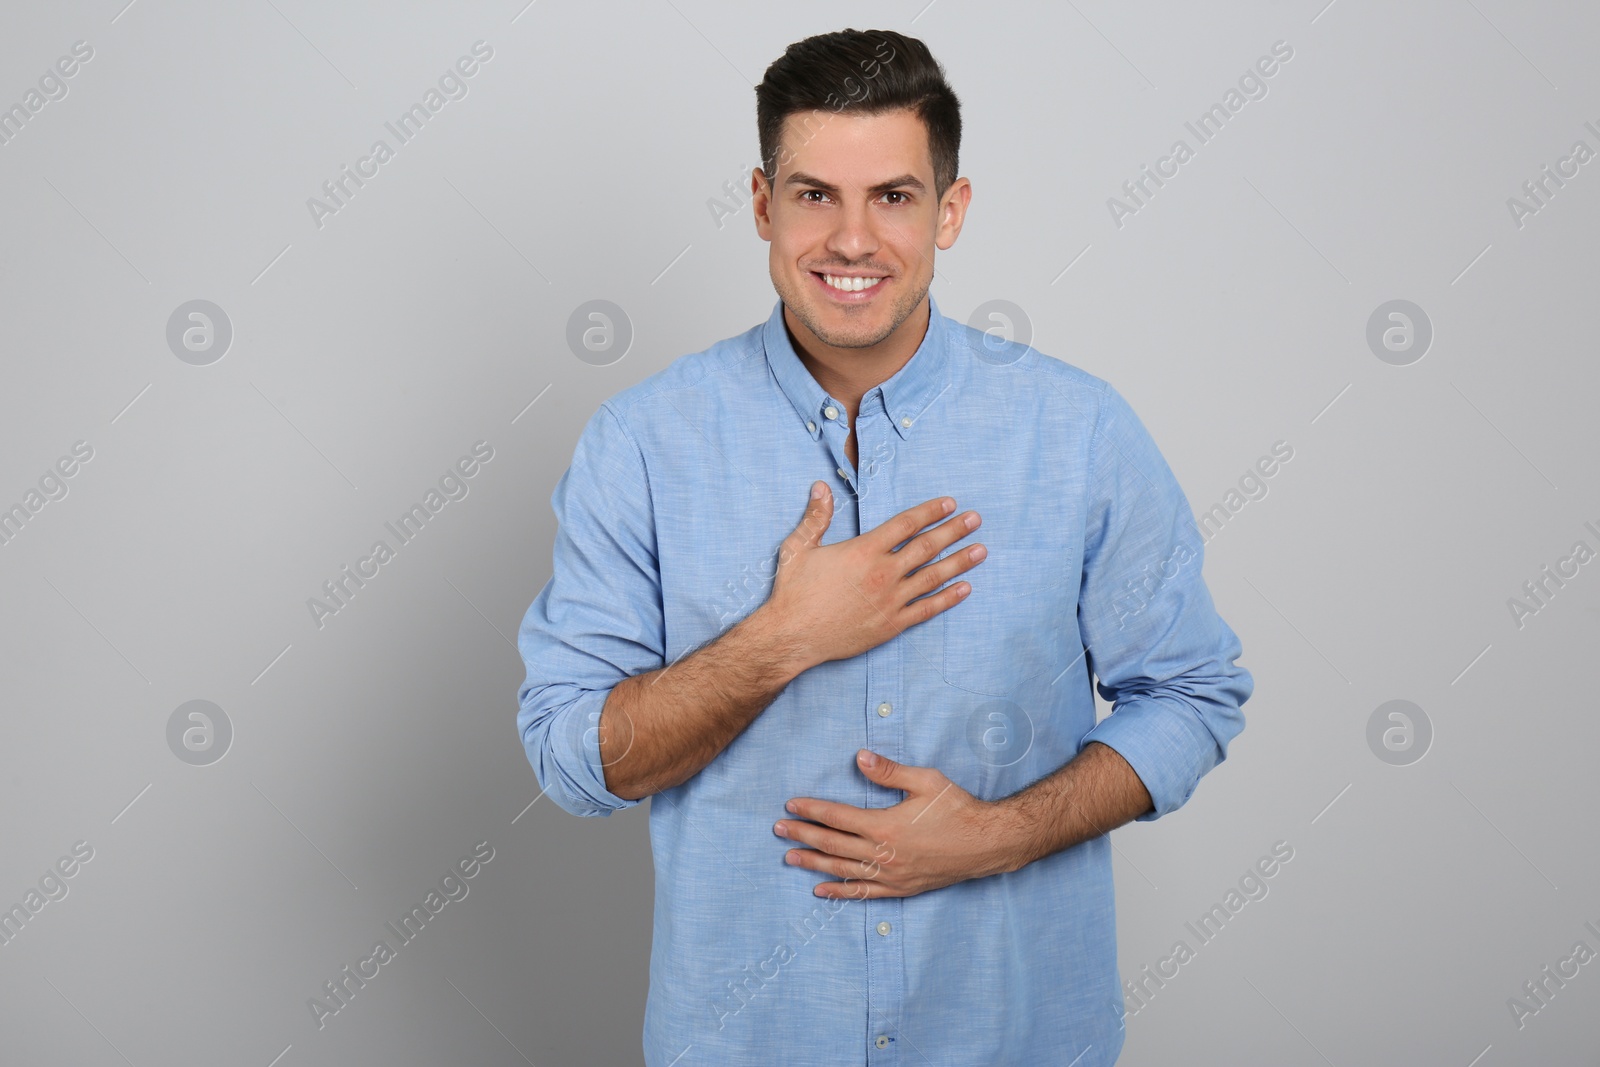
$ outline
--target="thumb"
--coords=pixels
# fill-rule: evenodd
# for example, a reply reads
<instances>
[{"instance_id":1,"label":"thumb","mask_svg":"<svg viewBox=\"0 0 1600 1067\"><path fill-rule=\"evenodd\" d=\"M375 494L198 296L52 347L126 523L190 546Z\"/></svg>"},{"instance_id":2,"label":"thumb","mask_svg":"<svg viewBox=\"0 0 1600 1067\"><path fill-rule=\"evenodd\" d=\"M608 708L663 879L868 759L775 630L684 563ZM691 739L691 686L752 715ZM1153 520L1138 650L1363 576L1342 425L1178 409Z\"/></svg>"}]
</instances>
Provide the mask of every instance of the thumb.
<instances>
[{"instance_id":1,"label":"thumb","mask_svg":"<svg viewBox=\"0 0 1600 1067\"><path fill-rule=\"evenodd\" d=\"M914 773L916 769L896 762L882 755L863 749L857 753L857 763L867 777L878 784L910 792L915 791Z\"/></svg>"},{"instance_id":2,"label":"thumb","mask_svg":"<svg viewBox=\"0 0 1600 1067\"><path fill-rule=\"evenodd\" d=\"M791 536L796 547L815 547L829 528L833 511L833 499L831 491L827 483L819 480L812 483L812 496L804 516Z\"/></svg>"}]
</instances>

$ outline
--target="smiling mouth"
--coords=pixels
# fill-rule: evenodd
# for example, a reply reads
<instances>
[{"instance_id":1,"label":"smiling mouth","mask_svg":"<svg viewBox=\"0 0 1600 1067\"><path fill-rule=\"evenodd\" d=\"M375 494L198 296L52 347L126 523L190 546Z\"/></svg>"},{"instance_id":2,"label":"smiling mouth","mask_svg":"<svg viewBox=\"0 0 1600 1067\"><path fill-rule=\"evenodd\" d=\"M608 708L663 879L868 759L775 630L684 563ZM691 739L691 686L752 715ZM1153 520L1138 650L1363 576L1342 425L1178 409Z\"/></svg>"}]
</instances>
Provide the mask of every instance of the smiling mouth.
<instances>
[{"instance_id":1,"label":"smiling mouth","mask_svg":"<svg viewBox=\"0 0 1600 1067\"><path fill-rule=\"evenodd\" d=\"M836 275L823 272L812 271L811 273L821 281L829 289L842 294L847 294L863 292L876 288L888 276L858 276Z\"/></svg>"}]
</instances>

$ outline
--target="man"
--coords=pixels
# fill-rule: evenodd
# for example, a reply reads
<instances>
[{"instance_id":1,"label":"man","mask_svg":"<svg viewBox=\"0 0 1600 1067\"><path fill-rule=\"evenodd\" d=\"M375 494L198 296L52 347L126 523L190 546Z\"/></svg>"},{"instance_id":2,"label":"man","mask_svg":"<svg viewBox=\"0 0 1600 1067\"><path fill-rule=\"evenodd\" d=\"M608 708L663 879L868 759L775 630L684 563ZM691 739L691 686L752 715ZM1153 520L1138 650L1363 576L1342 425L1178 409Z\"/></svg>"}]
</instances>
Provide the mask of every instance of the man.
<instances>
[{"instance_id":1,"label":"man","mask_svg":"<svg viewBox=\"0 0 1600 1067\"><path fill-rule=\"evenodd\" d=\"M943 316L928 291L936 253L955 244L972 192L956 175L960 106L923 43L892 32L843 30L792 44L756 88L763 166L752 172L752 207L779 299L767 323L680 359L601 404L550 499L559 522L552 575L522 621L518 730L542 785L565 811L601 816L649 797L656 909L643 1044L649 1066L806 1064L1101 1065L1115 1062L1123 1041L1108 830L1179 808L1240 730L1253 681L1201 578L1202 541L1175 477L1127 402L1101 378ZM1091 684L1114 706L1097 725Z\"/></svg>"}]
</instances>

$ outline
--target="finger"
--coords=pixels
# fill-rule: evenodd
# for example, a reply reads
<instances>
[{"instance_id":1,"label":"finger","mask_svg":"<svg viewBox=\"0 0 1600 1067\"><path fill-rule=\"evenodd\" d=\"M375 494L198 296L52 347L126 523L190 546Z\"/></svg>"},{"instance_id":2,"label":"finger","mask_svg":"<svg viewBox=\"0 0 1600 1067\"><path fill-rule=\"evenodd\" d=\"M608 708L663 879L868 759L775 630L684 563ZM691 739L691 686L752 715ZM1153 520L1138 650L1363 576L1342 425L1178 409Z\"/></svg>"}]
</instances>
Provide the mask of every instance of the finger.
<instances>
[{"instance_id":1,"label":"finger","mask_svg":"<svg viewBox=\"0 0 1600 1067\"><path fill-rule=\"evenodd\" d=\"M833 496L827 483L820 480L812 483L813 492L820 486L821 495L812 497L800 522L785 540L784 546L792 551L817 546L830 526L833 512Z\"/></svg>"},{"instance_id":2,"label":"finger","mask_svg":"<svg viewBox=\"0 0 1600 1067\"><path fill-rule=\"evenodd\" d=\"M875 864L855 859L843 858L821 850L806 848L797 848L788 850L784 858L787 864L831 875L840 879L864 883L869 883L881 868Z\"/></svg>"},{"instance_id":3,"label":"finger","mask_svg":"<svg viewBox=\"0 0 1600 1067\"><path fill-rule=\"evenodd\" d=\"M899 897L908 895L903 892L876 881L868 880L847 879L839 882L821 882L814 886L813 892L816 896L847 898L862 900L884 897Z\"/></svg>"},{"instance_id":4,"label":"finger","mask_svg":"<svg viewBox=\"0 0 1600 1067\"><path fill-rule=\"evenodd\" d=\"M960 575L979 565L987 556L987 547L980 542L952 552L907 576L907 589L918 597L928 594ZM961 583L966 590L970 590L970 582Z\"/></svg>"},{"instance_id":5,"label":"finger","mask_svg":"<svg viewBox=\"0 0 1600 1067\"><path fill-rule=\"evenodd\" d=\"M869 750L861 750L857 755L857 763L865 775L878 784L910 793L936 792L948 783L946 777L934 767L904 764ZM871 763L866 761L869 754L873 757Z\"/></svg>"},{"instance_id":6,"label":"finger","mask_svg":"<svg viewBox=\"0 0 1600 1067\"><path fill-rule=\"evenodd\" d=\"M954 516L939 526L916 535L895 553L903 568L902 574L909 576L953 544L974 531L982 524L981 516L975 511L968 510Z\"/></svg>"},{"instance_id":7,"label":"finger","mask_svg":"<svg viewBox=\"0 0 1600 1067\"><path fill-rule=\"evenodd\" d=\"M838 830L865 838L871 836L865 832L872 817L865 809L845 804L810 798L794 798L785 806L789 813L814 823L821 823Z\"/></svg>"},{"instance_id":8,"label":"finger","mask_svg":"<svg viewBox=\"0 0 1600 1067\"><path fill-rule=\"evenodd\" d=\"M892 620L897 632L901 633L934 617L956 605L971 592L971 584L961 580L933 593L917 597L898 609Z\"/></svg>"},{"instance_id":9,"label":"finger","mask_svg":"<svg viewBox=\"0 0 1600 1067\"><path fill-rule=\"evenodd\" d=\"M894 516L862 535L879 551L891 551L926 527L952 513L955 508L954 498L946 496L932 499L912 507Z\"/></svg>"},{"instance_id":10,"label":"finger","mask_svg":"<svg viewBox=\"0 0 1600 1067\"><path fill-rule=\"evenodd\" d=\"M847 834L818 824L792 819L775 823L774 832L798 845L804 845L838 857L864 861L876 858L872 844L865 839L853 834Z\"/></svg>"}]
</instances>

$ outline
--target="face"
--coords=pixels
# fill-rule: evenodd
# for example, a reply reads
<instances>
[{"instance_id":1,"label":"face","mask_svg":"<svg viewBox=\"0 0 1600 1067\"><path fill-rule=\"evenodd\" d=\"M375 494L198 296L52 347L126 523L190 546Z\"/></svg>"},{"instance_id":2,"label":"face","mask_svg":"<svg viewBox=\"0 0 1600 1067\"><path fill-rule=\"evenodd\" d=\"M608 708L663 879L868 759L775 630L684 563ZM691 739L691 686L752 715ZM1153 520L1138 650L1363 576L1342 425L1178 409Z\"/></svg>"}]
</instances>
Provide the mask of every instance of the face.
<instances>
[{"instance_id":1,"label":"face","mask_svg":"<svg viewBox=\"0 0 1600 1067\"><path fill-rule=\"evenodd\" d=\"M759 168L752 177L753 208L759 235L770 243L769 268L774 287L789 312L820 342L840 349L868 348L887 340L923 303L933 275L935 249L949 249L959 233L971 191L969 181L959 178L937 201L925 127L911 110L872 115L815 111L786 118L774 183L769 189Z\"/></svg>"}]
</instances>

